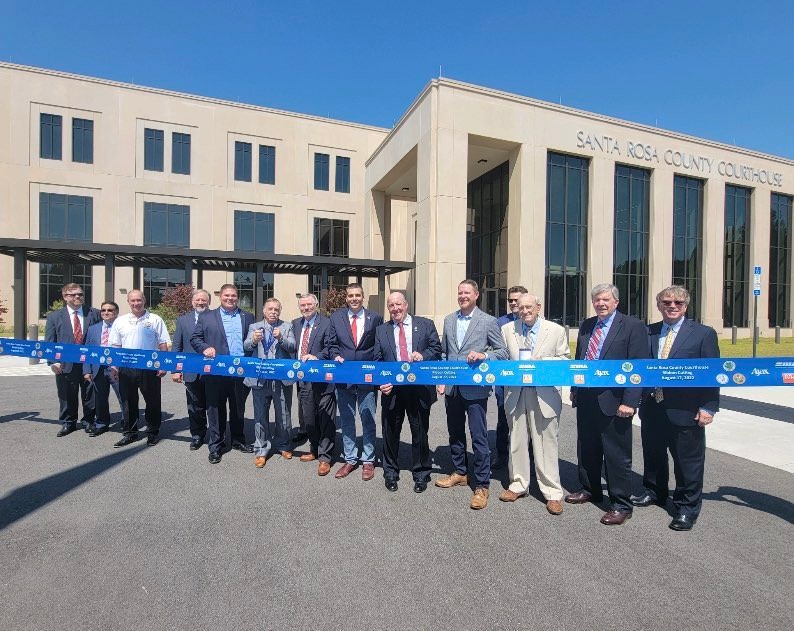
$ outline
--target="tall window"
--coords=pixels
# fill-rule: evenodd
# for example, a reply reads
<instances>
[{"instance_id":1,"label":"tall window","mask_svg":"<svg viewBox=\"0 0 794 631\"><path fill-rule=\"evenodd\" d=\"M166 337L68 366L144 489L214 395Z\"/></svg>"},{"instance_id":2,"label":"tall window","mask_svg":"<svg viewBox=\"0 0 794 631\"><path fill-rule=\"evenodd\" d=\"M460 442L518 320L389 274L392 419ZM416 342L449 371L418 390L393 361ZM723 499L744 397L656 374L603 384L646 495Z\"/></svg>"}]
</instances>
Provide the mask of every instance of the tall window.
<instances>
[{"instance_id":1,"label":"tall window","mask_svg":"<svg viewBox=\"0 0 794 631\"><path fill-rule=\"evenodd\" d=\"M163 130L145 128L144 133L144 170L164 172L164 134Z\"/></svg>"},{"instance_id":2,"label":"tall window","mask_svg":"<svg viewBox=\"0 0 794 631\"><path fill-rule=\"evenodd\" d=\"M313 255L318 256L349 257L349 221L345 220L322 218L314 218L314 238ZM329 287L343 287L350 281L348 276L328 276ZM320 275L312 275L311 284L311 291L319 296L322 288L322 279Z\"/></svg>"},{"instance_id":3,"label":"tall window","mask_svg":"<svg viewBox=\"0 0 794 631\"><path fill-rule=\"evenodd\" d=\"M39 193L39 210L40 240L93 242L93 201L91 197L46 193ZM86 265L51 263L40 265L39 296L39 307L41 315L45 314L54 301L62 299L61 287L68 282L75 282L81 285L85 293L85 303L91 305L92 266Z\"/></svg>"},{"instance_id":4,"label":"tall window","mask_svg":"<svg viewBox=\"0 0 794 631\"><path fill-rule=\"evenodd\" d=\"M172 135L172 173L181 174L189 175L191 170L191 134L174 132Z\"/></svg>"},{"instance_id":5,"label":"tall window","mask_svg":"<svg viewBox=\"0 0 794 631\"><path fill-rule=\"evenodd\" d=\"M93 141L94 121L86 119L72 118L72 162L93 164Z\"/></svg>"},{"instance_id":6,"label":"tall window","mask_svg":"<svg viewBox=\"0 0 794 631\"><path fill-rule=\"evenodd\" d=\"M235 210L234 217L235 250L274 253L275 214L266 213ZM251 311L255 304L255 272L235 272L234 282L238 289L240 307ZM263 290L263 301L274 295L274 273L263 273L260 285Z\"/></svg>"},{"instance_id":7,"label":"tall window","mask_svg":"<svg viewBox=\"0 0 794 631\"><path fill-rule=\"evenodd\" d=\"M466 275L477 282L480 288L480 308L491 315L498 316L506 301L507 295L507 214L509 179L509 163L505 162L472 181L468 184L467 197Z\"/></svg>"},{"instance_id":8,"label":"tall window","mask_svg":"<svg viewBox=\"0 0 794 631\"><path fill-rule=\"evenodd\" d=\"M614 244L613 283L618 287L620 294L619 311L647 321L649 214L650 204L650 171L644 169L616 164L615 173Z\"/></svg>"},{"instance_id":9,"label":"tall window","mask_svg":"<svg viewBox=\"0 0 794 631\"><path fill-rule=\"evenodd\" d=\"M314 189L329 191L329 155L321 153L314 153Z\"/></svg>"},{"instance_id":10,"label":"tall window","mask_svg":"<svg viewBox=\"0 0 794 631\"><path fill-rule=\"evenodd\" d=\"M246 181L250 182L252 178L252 170L251 153L252 147L251 143L235 141L235 156L234 179L237 181Z\"/></svg>"},{"instance_id":11,"label":"tall window","mask_svg":"<svg viewBox=\"0 0 794 631\"><path fill-rule=\"evenodd\" d=\"M546 285L545 298L547 318L563 325L577 327L585 317L588 292L586 285L587 223L589 173L589 164L587 159L549 152L547 162L547 213L546 236Z\"/></svg>"},{"instance_id":12,"label":"tall window","mask_svg":"<svg viewBox=\"0 0 794 631\"><path fill-rule=\"evenodd\" d=\"M695 321L700 319L703 201L703 180L676 175L674 179L673 236L673 259L672 276L673 283L686 287L692 298L686 315Z\"/></svg>"},{"instance_id":13,"label":"tall window","mask_svg":"<svg viewBox=\"0 0 794 631\"><path fill-rule=\"evenodd\" d=\"M350 193L350 157L345 157L337 156L336 159L335 184L335 192Z\"/></svg>"},{"instance_id":14,"label":"tall window","mask_svg":"<svg viewBox=\"0 0 794 631\"><path fill-rule=\"evenodd\" d=\"M725 232L723 300L723 327L748 327L749 273L749 257L750 239L749 234L751 189L726 184L725 199Z\"/></svg>"},{"instance_id":15,"label":"tall window","mask_svg":"<svg viewBox=\"0 0 794 631\"><path fill-rule=\"evenodd\" d=\"M769 316L770 326L790 327L792 322L790 310L791 292L792 230L792 197L774 193L771 196L771 219L769 273Z\"/></svg>"},{"instance_id":16,"label":"tall window","mask_svg":"<svg viewBox=\"0 0 794 631\"><path fill-rule=\"evenodd\" d=\"M45 159L62 160L62 117L59 115L40 113L40 157Z\"/></svg>"},{"instance_id":17,"label":"tall window","mask_svg":"<svg viewBox=\"0 0 794 631\"><path fill-rule=\"evenodd\" d=\"M275 146L261 145L259 147L259 183L275 185L275 173L276 151Z\"/></svg>"},{"instance_id":18,"label":"tall window","mask_svg":"<svg viewBox=\"0 0 794 631\"><path fill-rule=\"evenodd\" d=\"M185 205L150 202L144 202L144 245L151 246L163 246L183 248L188 248L190 240L190 207ZM143 268L143 290L148 305L152 307L159 304L166 289L186 282L184 269Z\"/></svg>"}]
</instances>

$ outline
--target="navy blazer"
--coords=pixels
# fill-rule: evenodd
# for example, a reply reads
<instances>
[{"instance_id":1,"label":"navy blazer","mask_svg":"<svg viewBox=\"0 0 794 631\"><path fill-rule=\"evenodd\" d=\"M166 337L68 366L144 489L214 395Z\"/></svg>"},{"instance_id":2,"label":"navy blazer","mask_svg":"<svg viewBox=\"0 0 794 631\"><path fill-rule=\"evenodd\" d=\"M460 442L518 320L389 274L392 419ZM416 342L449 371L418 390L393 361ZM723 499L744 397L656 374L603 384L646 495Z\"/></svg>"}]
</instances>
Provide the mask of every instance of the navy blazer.
<instances>
[{"instance_id":1,"label":"navy blazer","mask_svg":"<svg viewBox=\"0 0 794 631\"><path fill-rule=\"evenodd\" d=\"M646 408L659 405L664 408L671 424L683 426L696 426L695 414L702 408L715 414L719 409L719 387L713 387L676 387L663 389L663 401L657 404L655 400L649 396L645 398L640 413L641 418ZM682 323L669 352L668 359L713 358L720 357L717 334L713 328L685 319ZM659 357L659 343L663 322L655 322L648 327L651 354L654 359ZM647 391L648 395L653 391Z\"/></svg>"},{"instance_id":2,"label":"navy blazer","mask_svg":"<svg viewBox=\"0 0 794 631\"><path fill-rule=\"evenodd\" d=\"M423 361L437 361L441 359L442 348L436 327L433 321L429 319L412 315L411 352L416 351L422 354ZM390 320L377 327L374 354L374 361L397 362L401 361L397 354L395 344L393 322ZM435 385L395 385L395 387L409 388L415 393L423 407L428 408L437 400ZM382 408L391 410L397 401L393 389L390 395L382 394Z\"/></svg>"},{"instance_id":3,"label":"navy blazer","mask_svg":"<svg viewBox=\"0 0 794 631\"><path fill-rule=\"evenodd\" d=\"M104 323L101 321L94 324L89 327L85 337L85 344L88 346L101 346L101 337ZM83 374L86 375L91 374L95 378L102 372L105 367L103 364L97 364L83 363Z\"/></svg>"},{"instance_id":4,"label":"navy blazer","mask_svg":"<svg viewBox=\"0 0 794 631\"><path fill-rule=\"evenodd\" d=\"M195 353L191 343L191 338L196 325L195 311L190 311L177 318L175 334L172 341L172 351L178 353ZM183 382L192 382L196 380L199 375L195 373L182 373Z\"/></svg>"},{"instance_id":5,"label":"navy blazer","mask_svg":"<svg viewBox=\"0 0 794 631\"><path fill-rule=\"evenodd\" d=\"M73 324L68 311L68 307L64 306L63 308L49 313L46 318L45 333L45 340L48 342L74 344L75 342L74 337ZM84 304L82 308L84 319L84 345L88 330L94 324L101 321L101 316L99 310L95 308L87 307ZM72 369L73 363L62 363L62 370L69 373ZM49 365L56 362L48 361Z\"/></svg>"},{"instance_id":6,"label":"navy blazer","mask_svg":"<svg viewBox=\"0 0 794 631\"><path fill-rule=\"evenodd\" d=\"M200 314L190 339L191 345L197 353L203 354L204 350L211 347L215 349L217 355L229 355L229 348L219 308L206 311ZM248 332L249 327L253 324L255 319L252 313L240 309L241 325L241 336L240 341L242 345ZM245 353L248 357L251 353Z\"/></svg>"},{"instance_id":7,"label":"navy blazer","mask_svg":"<svg viewBox=\"0 0 794 631\"><path fill-rule=\"evenodd\" d=\"M358 345L354 345L347 307L342 307L330 315L331 330L330 339L329 358L334 359L339 355L346 361L373 361L374 357L375 335L375 329L384 322L382 316L370 310L364 309L364 330ZM337 387L346 388L352 384L337 384ZM369 388L369 386L359 386L363 388Z\"/></svg>"},{"instance_id":8,"label":"navy blazer","mask_svg":"<svg viewBox=\"0 0 794 631\"><path fill-rule=\"evenodd\" d=\"M331 330L330 319L317 312L315 324L311 331L308 344L308 353L314 356L319 360L330 360L329 353ZM302 329L304 321L303 317L299 317L292 321L293 332L295 339L297 360L301 360L300 352ZM328 383L323 390L324 393L333 392L334 387L333 383ZM308 382L298 382L302 385Z\"/></svg>"},{"instance_id":9,"label":"navy blazer","mask_svg":"<svg viewBox=\"0 0 794 631\"><path fill-rule=\"evenodd\" d=\"M638 319L616 311L609 333L604 341L599 359L608 360L641 359L651 359L646 325ZM614 416L621 404L634 408L639 407L644 388L616 388L587 388L589 395L596 397L602 413L607 416ZM579 330L575 359L584 360L592 332L598 319L596 315L585 320ZM578 406L577 395L581 387L574 387L572 391L575 402Z\"/></svg>"}]
</instances>

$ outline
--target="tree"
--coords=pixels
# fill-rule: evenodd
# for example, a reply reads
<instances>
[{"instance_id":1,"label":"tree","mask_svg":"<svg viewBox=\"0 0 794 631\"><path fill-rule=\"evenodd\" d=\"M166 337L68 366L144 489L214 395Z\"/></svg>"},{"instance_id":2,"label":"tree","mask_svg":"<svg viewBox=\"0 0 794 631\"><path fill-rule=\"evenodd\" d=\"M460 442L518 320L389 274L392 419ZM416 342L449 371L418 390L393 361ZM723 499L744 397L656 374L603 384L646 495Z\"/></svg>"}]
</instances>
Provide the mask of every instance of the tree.
<instances>
[{"instance_id":1,"label":"tree","mask_svg":"<svg viewBox=\"0 0 794 631\"><path fill-rule=\"evenodd\" d=\"M346 305L346 288L341 288L331 287L327 292L324 304L323 306L326 313L329 315L338 309Z\"/></svg>"},{"instance_id":2,"label":"tree","mask_svg":"<svg viewBox=\"0 0 794 631\"><path fill-rule=\"evenodd\" d=\"M6 313L7 313L8 309L4 306L5 301L1 298L0 299L0 324L2 324L5 322L2 316Z\"/></svg>"},{"instance_id":3,"label":"tree","mask_svg":"<svg viewBox=\"0 0 794 631\"><path fill-rule=\"evenodd\" d=\"M186 313L193 310L192 303L192 295L195 288L191 285L177 285L166 289L160 303L175 311L178 317Z\"/></svg>"}]
</instances>

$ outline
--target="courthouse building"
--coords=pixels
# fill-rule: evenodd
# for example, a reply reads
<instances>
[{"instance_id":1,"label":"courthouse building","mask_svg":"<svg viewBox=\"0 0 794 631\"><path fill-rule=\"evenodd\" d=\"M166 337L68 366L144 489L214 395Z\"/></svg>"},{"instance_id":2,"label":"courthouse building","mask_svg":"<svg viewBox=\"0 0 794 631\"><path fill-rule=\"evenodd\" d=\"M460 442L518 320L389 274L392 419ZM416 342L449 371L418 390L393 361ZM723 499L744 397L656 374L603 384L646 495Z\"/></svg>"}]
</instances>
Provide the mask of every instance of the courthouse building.
<instances>
[{"instance_id":1,"label":"courthouse building","mask_svg":"<svg viewBox=\"0 0 794 631\"><path fill-rule=\"evenodd\" d=\"M0 254L0 294L13 316L35 323L58 296L65 279L82 283L96 305L109 294L119 303L130 288L141 288L155 304L166 287L187 280L215 291L225 281L239 284L244 304L254 306L271 294L283 299L285 317L297 317L293 295L362 277L371 308L383 310L384 291L405 289L416 313L440 320L456 308L456 285L467 276L481 285L481 308L492 313L503 310L508 286L521 283L543 296L545 317L573 327L590 314L589 287L611 281L621 289L621 310L648 321L657 318L653 294L671 282L686 285L694 297L688 314L727 335L735 325L746 336L753 325L754 266L762 268L757 323L764 335L775 327L792 336L792 201L794 194L794 161L448 79L430 80L392 130L0 62Z\"/></svg>"}]
</instances>

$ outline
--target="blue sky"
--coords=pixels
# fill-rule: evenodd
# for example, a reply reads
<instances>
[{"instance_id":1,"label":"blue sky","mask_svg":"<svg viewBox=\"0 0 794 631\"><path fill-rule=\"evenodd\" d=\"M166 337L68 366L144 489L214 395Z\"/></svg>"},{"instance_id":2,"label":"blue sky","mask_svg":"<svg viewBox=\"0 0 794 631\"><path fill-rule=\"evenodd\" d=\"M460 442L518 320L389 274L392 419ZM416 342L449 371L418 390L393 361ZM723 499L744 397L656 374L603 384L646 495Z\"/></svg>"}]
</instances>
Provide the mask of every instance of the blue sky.
<instances>
[{"instance_id":1,"label":"blue sky","mask_svg":"<svg viewBox=\"0 0 794 631\"><path fill-rule=\"evenodd\" d=\"M691 2L491 2L407 0L401 2L207 1L68 2L0 0L0 60L388 127L392 126L426 83L439 74L461 80L778 155L794 159L794 1L754 2Z\"/></svg>"}]
</instances>

